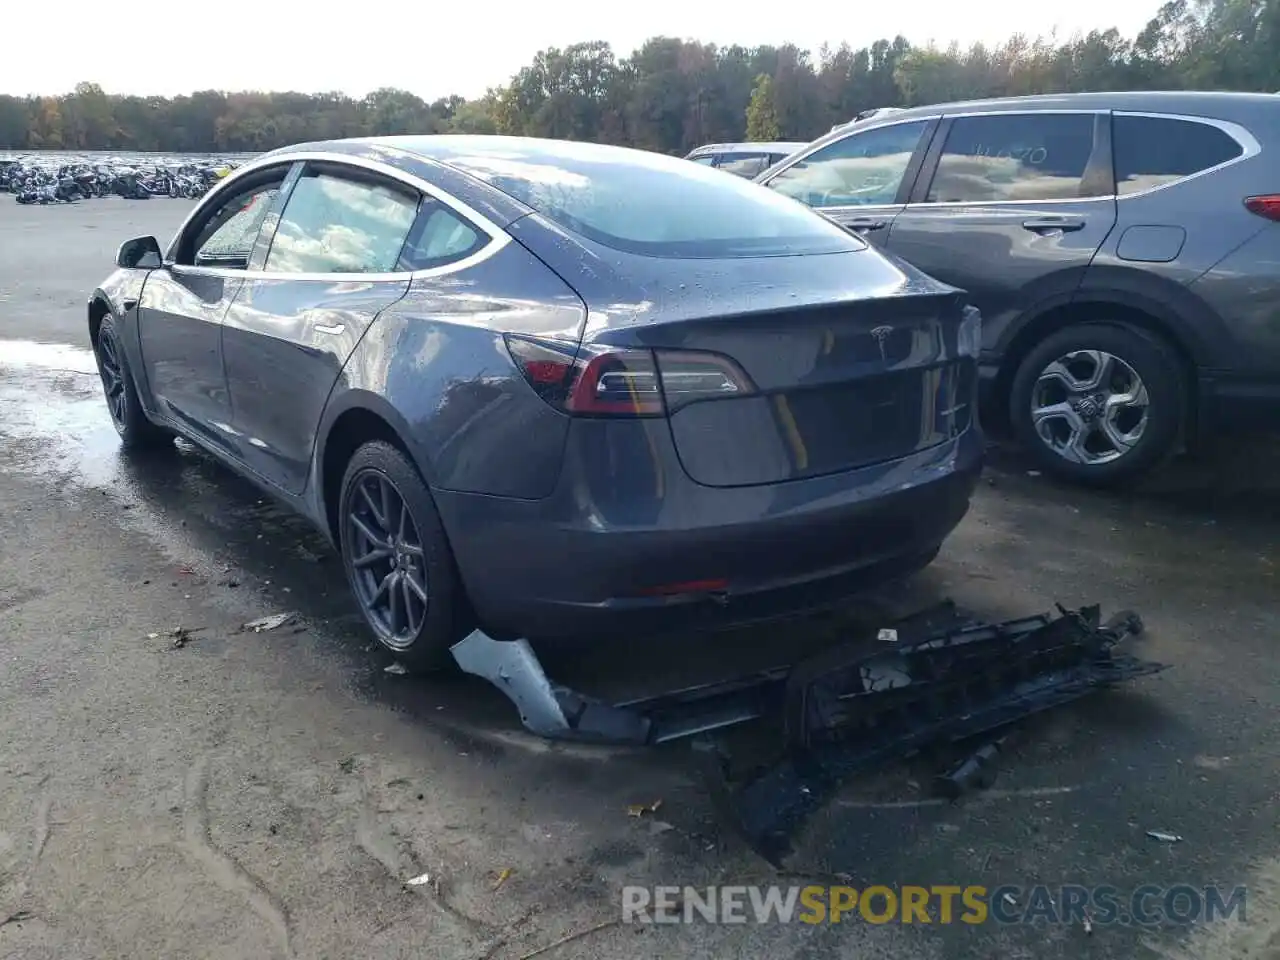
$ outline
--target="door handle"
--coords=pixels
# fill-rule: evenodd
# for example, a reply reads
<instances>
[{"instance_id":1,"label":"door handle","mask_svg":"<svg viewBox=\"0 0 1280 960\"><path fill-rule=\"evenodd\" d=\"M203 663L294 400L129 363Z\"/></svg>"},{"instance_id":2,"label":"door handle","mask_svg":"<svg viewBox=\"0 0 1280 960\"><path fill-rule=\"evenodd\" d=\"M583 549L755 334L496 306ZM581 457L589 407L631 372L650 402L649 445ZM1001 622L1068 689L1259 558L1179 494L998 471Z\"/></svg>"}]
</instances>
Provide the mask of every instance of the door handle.
<instances>
[{"instance_id":1,"label":"door handle","mask_svg":"<svg viewBox=\"0 0 1280 960\"><path fill-rule=\"evenodd\" d=\"M1026 219L1022 225L1025 229L1039 233L1047 233L1055 231L1066 232L1073 232L1083 229L1085 225L1084 219L1079 217L1051 216Z\"/></svg>"},{"instance_id":2,"label":"door handle","mask_svg":"<svg viewBox=\"0 0 1280 960\"><path fill-rule=\"evenodd\" d=\"M870 218L853 218L847 220L841 221L843 225L852 230L860 232L863 231L871 231L883 229L889 225L889 220Z\"/></svg>"},{"instance_id":3,"label":"door handle","mask_svg":"<svg viewBox=\"0 0 1280 960\"><path fill-rule=\"evenodd\" d=\"M317 333L334 334L341 334L345 329L342 323L327 324L319 323L314 326Z\"/></svg>"}]
</instances>

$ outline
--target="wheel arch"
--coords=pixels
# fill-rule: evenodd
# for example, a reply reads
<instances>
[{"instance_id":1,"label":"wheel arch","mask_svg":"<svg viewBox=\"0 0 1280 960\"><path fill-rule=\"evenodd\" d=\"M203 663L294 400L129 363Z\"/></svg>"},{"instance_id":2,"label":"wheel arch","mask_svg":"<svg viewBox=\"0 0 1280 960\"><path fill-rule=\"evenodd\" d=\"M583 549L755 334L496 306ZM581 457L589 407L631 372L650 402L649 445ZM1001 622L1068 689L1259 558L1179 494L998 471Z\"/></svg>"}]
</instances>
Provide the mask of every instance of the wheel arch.
<instances>
[{"instance_id":1,"label":"wheel arch","mask_svg":"<svg viewBox=\"0 0 1280 960\"><path fill-rule=\"evenodd\" d=\"M1087 277L1073 296L1046 301L1026 313L1006 333L1001 351L994 393L1002 417L1007 417L1007 402L1018 368L1037 343L1058 330L1080 323L1108 323L1131 326L1164 343L1176 357L1186 390L1188 427L1200 404L1198 370L1214 365L1214 331L1223 325L1210 308L1182 286L1138 271L1120 270L1099 278Z\"/></svg>"},{"instance_id":2,"label":"wheel arch","mask_svg":"<svg viewBox=\"0 0 1280 960\"><path fill-rule=\"evenodd\" d=\"M96 352L98 336L102 322L111 310L110 304L107 295L98 287L89 298L87 310L88 330L91 346Z\"/></svg>"},{"instance_id":3,"label":"wheel arch","mask_svg":"<svg viewBox=\"0 0 1280 960\"><path fill-rule=\"evenodd\" d=\"M317 507L327 531L336 545L339 541L337 522L342 479L348 462L360 445L373 440L382 440L399 449L416 467L429 488L434 484L430 461L411 438L413 434L404 418L388 403L374 392L353 389L332 400L326 410L323 427L316 449L314 469Z\"/></svg>"}]
</instances>

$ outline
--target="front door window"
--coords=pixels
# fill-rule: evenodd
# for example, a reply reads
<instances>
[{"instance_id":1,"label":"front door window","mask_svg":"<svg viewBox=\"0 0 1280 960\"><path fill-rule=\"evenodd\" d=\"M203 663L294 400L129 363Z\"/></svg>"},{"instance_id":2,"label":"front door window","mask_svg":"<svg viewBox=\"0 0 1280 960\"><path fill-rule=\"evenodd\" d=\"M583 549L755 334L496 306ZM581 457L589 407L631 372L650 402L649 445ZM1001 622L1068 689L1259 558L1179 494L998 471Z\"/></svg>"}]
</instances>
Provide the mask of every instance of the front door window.
<instances>
[{"instance_id":1,"label":"front door window","mask_svg":"<svg viewBox=\"0 0 1280 960\"><path fill-rule=\"evenodd\" d=\"M829 144L777 174L766 184L781 193L817 208L895 203L904 176L930 121L922 120L876 128L855 133Z\"/></svg>"},{"instance_id":2,"label":"front door window","mask_svg":"<svg viewBox=\"0 0 1280 960\"><path fill-rule=\"evenodd\" d=\"M264 221L278 194L282 182L278 180L237 192L224 201L218 204L212 215L200 224L184 250L179 253L177 262L200 266L243 270L247 268L251 253Z\"/></svg>"}]
</instances>

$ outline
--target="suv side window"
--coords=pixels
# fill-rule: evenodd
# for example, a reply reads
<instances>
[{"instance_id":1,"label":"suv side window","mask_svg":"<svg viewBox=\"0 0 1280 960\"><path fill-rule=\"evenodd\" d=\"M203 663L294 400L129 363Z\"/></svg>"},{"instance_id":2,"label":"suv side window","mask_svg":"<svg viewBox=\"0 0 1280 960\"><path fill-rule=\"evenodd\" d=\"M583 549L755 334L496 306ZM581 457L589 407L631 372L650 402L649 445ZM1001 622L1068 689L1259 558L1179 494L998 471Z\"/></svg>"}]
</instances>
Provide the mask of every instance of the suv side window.
<instances>
[{"instance_id":1,"label":"suv side window","mask_svg":"<svg viewBox=\"0 0 1280 960\"><path fill-rule=\"evenodd\" d=\"M1224 131L1209 124L1169 117L1155 117L1117 114L1113 118L1113 151L1118 195L1122 196L1164 185L1222 164L1242 155L1244 147Z\"/></svg>"},{"instance_id":2,"label":"suv side window","mask_svg":"<svg viewBox=\"0 0 1280 960\"><path fill-rule=\"evenodd\" d=\"M705 154L692 158L692 162L713 167L716 161L716 156L713 154Z\"/></svg>"},{"instance_id":3,"label":"suv side window","mask_svg":"<svg viewBox=\"0 0 1280 960\"><path fill-rule=\"evenodd\" d=\"M195 226L195 231L185 237L175 257L176 263L227 269L245 270L262 226L275 201L288 167L268 182L235 191L223 201L218 202L208 217Z\"/></svg>"},{"instance_id":4,"label":"suv side window","mask_svg":"<svg viewBox=\"0 0 1280 960\"><path fill-rule=\"evenodd\" d=\"M403 271L423 270L443 266L470 256L490 243L490 237L465 221L448 206L433 198L426 198L401 253L397 269Z\"/></svg>"},{"instance_id":5,"label":"suv side window","mask_svg":"<svg viewBox=\"0 0 1280 960\"><path fill-rule=\"evenodd\" d=\"M282 213L263 269L270 273L341 273L358 274L395 272L404 244L417 215L420 197L414 190L377 178L367 178L354 171L350 175L325 168L308 167L293 189Z\"/></svg>"},{"instance_id":6,"label":"suv side window","mask_svg":"<svg viewBox=\"0 0 1280 960\"><path fill-rule=\"evenodd\" d=\"M754 153L728 153L720 156L717 166L720 170L747 178L754 177L763 171L768 164L766 155Z\"/></svg>"},{"instance_id":7,"label":"suv side window","mask_svg":"<svg viewBox=\"0 0 1280 960\"><path fill-rule=\"evenodd\" d=\"M1087 176L1094 153L1095 114L1083 113L1032 113L956 117L951 125L925 200L930 203L972 203L1024 200L1058 200L1110 195L1110 176Z\"/></svg>"},{"instance_id":8,"label":"suv side window","mask_svg":"<svg viewBox=\"0 0 1280 960\"><path fill-rule=\"evenodd\" d=\"M781 193L817 208L894 203L907 168L930 122L921 120L880 127L856 133L830 143L774 176L767 185Z\"/></svg>"}]
</instances>

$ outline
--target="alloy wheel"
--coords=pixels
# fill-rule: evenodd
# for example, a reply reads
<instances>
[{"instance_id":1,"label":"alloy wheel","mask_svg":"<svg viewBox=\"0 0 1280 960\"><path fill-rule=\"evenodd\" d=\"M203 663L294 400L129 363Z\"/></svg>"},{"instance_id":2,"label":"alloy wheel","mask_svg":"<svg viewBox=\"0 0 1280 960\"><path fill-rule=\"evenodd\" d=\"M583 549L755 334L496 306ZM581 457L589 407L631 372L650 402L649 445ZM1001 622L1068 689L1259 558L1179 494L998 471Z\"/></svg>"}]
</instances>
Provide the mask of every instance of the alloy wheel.
<instances>
[{"instance_id":1,"label":"alloy wheel","mask_svg":"<svg viewBox=\"0 0 1280 960\"><path fill-rule=\"evenodd\" d=\"M1065 460L1088 466L1110 463L1124 456L1139 443L1148 424L1149 400L1145 384L1132 366L1120 357L1101 350L1076 350L1063 355L1048 364L1040 373L1031 392L1031 420L1036 433L1047 447Z\"/></svg>"},{"instance_id":2,"label":"alloy wheel","mask_svg":"<svg viewBox=\"0 0 1280 960\"><path fill-rule=\"evenodd\" d=\"M126 398L124 374L115 337L108 335L99 339L98 366L110 415L117 426L123 426L126 421Z\"/></svg>"},{"instance_id":3,"label":"alloy wheel","mask_svg":"<svg viewBox=\"0 0 1280 960\"><path fill-rule=\"evenodd\" d=\"M349 560L356 595L368 619L386 645L394 649L402 649L413 644L426 618L429 597L424 550L419 532L402 495L389 478L381 472L370 470L357 476L351 485L346 508L345 522L348 526Z\"/></svg>"}]
</instances>

